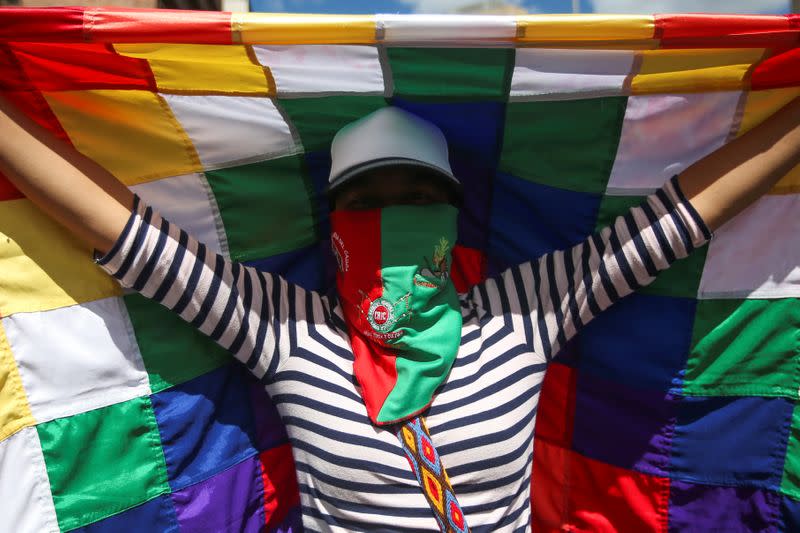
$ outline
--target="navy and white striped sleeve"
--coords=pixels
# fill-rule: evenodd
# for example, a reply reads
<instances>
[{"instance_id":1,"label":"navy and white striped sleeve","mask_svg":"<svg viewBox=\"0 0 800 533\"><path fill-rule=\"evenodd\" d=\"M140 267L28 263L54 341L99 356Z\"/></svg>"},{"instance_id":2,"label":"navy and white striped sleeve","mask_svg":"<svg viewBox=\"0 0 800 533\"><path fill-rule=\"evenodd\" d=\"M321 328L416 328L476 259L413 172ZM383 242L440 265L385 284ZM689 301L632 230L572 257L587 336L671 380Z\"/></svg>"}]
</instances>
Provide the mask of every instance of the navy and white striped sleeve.
<instances>
[{"instance_id":1,"label":"navy and white striped sleeve","mask_svg":"<svg viewBox=\"0 0 800 533\"><path fill-rule=\"evenodd\" d=\"M296 311L290 303L306 301L303 289L287 282L279 276L264 273L230 260L215 252L160 216L157 212L136 197L133 211L123 231L110 251L104 256L97 259L97 263L125 287L132 289L168 308L229 351L259 378L268 381L289 354L289 335L282 331L294 322Z\"/></svg>"},{"instance_id":2,"label":"navy and white striped sleeve","mask_svg":"<svg viewBox=\"0 0 800 533\"><path fill-rule=\"evenodd\" d=\"M701 217L680 190L677 177L673 177L662 188L608 226L571 248L546 254L537 260L512 267L490 282L507 294L518 311L530 317L530 329L535 351L549 357L554 354L585 325L601 312L626 295L654 281L657 273L668 268L674 261L686 257L696 248L703 245L711 238L711 234Z\"/></svg>"}]
</instances>

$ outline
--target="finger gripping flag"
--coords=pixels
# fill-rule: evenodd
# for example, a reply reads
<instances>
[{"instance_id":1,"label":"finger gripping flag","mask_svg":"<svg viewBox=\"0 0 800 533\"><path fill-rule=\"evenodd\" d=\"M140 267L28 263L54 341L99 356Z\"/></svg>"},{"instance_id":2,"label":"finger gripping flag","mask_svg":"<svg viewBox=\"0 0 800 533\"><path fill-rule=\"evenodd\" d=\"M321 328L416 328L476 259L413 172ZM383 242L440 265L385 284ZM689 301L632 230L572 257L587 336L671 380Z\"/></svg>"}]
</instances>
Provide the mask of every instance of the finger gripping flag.
<instances>
[{"instance_id":1,"label":"finger gripping flag","mask_svg":"<svg viewBox=\"0 0 800 533\"><path fill-rule=\"evenodd\" d=\"M796 16L683 15L375 16L280 15L93 8L13 9L0 9L0 92L37 122L96 162L210 249L313 290L329 290L334 272L325 188L330 167L329 144L340 127L386 105L398 106L437 124L448 139L452 169L465 186L450 274L460 292L507 267L577 243L702 157L761 123L800 93L800 18ZM720 230L712 241L595 320L556 357L547 374L538 411L531 488L531 524L534 531L798 530L800 526L800 332L800 169L794 168L765 196ZM155 303L123 291L94 264L88 251L0 176L0 531L283 531L301 528L301 498L290 445L275 409L259 383L211 341Z\"/></svg>"}]
</instances>

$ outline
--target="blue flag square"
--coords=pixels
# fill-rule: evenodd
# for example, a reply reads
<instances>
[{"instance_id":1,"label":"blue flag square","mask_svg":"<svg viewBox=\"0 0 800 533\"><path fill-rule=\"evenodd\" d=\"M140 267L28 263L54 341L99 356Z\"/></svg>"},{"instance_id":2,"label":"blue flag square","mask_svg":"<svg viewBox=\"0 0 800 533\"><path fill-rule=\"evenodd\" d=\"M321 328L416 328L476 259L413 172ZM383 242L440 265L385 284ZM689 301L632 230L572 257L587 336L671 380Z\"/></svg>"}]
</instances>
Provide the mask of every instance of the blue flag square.
<instances>
[{"instance_id":1,"label":"blue flag square","mask_svg":"<svg viewBox=\"0 0 800 533\"><path fill-rule=\"evenodd\" d=\"M161 437L171 490L176 491L208 478L248 458L256 455L254 418L249 406L248 389L244 374L245 370L238 365L230 364L196 378L151 396L153 406Z\"/></svg>"},{"instance_id":2,"label":"blue flag square","mask_svg":"<svg viewBox=\"0 0 800 533\"><path fill-rule=\"evenodd\" d=\"M633 388L580 371L577 378L573 438L573 449L585 456L629 470L633 470L656 476L667 477L677 404L675 397L665 392Z\"/></svg>"},{"instance_id":3,"label":"blue flag square","mask_svg":"<svg viewBox=\"0 0 800 533\"><path fill-rule=\"evenodd\" d=\"M696 304L694 299L633 294L617 303L587 325L578 338L581 357L579 366L581 370L639 389L650 389L663 392L679 391L690 345Z\"/></svg>"},{"instance_id":4,"label":"blue flag square","mask_svg":"<svg viewBox=\"0 0 800 533\"><path fill-rule=\"evenodd\" d=\"M784 398L745 397L684 397L679 404L672 449L671 474L673 478L698 483L737 486L758 487L778 491L781 482L793 404Z\"/></svg>"},{"instance_id":5,"label":"blue flag square","mask_svg":"<svg viewBox=\"0 0 800 533\"><path fill-rule=\"evenodd\" d=\"M87 525L73 531L77 533L139 533L145 528L151 531L157 531L161 533L178 533L180 529L172 499L167 495L163 495L149 501L102 520Z\"/></svg>"},{"instance_id":6,"label":"blue flag square","mask_svg":"<svg viewBox=\"0 0 800 533\"><path fill-rule=\"evenodd\" d=\"M548 252L566 248L581 242L593 233L601 198L596 195L556 188L521 179L508 174L499 173L495 177L489 238L490 276L498 273L510 266L535 259Z\"/></svg>"}]
</instances>

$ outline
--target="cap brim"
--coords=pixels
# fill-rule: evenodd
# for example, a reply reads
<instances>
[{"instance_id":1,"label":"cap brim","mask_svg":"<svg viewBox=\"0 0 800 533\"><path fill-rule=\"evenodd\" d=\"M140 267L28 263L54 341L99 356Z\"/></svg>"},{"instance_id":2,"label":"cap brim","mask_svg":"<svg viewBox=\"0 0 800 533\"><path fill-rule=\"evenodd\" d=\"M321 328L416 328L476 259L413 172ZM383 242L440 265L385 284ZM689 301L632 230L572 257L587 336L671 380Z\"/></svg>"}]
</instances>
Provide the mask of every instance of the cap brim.
<instances>
[{"instance_id":1,"label":"cap brim","mask_svg":"<svg viewBox=\"0 0 800 533\"><path fill-rule=\"evenodd\" d=\"M443 182L451 188L457 195L459 203L462 201L463 193L462 185L457 178L440 167L416 160L407 158L384 158L374 160L348 168L330 181L327 191L328 195L333 192L369 171L390 166L408 166L420 168L427 170L434 176L441 178Z\"/></svg>"}]
</instances>

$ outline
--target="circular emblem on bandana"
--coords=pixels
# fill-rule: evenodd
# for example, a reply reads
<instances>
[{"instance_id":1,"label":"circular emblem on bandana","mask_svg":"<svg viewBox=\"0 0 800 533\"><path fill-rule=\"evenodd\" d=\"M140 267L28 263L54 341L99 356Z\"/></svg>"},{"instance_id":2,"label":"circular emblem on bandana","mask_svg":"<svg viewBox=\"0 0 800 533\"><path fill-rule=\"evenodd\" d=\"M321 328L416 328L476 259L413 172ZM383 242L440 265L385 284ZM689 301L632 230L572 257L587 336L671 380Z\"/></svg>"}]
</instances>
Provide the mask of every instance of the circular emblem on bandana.
<instances>
[{"instance_id":1,"label":"circular emblem on bandana","mask_svg":"<svg viewBox=\"0 0 800 533\"><path fill-rule=\"evenodd\" d=\"M378 298L371 303L367 315L367 319L374 330L381 333L385 333L391 330L397 320L395 316L392 304L387 300L383 298Z\"/></svg>"}]
</instances>

